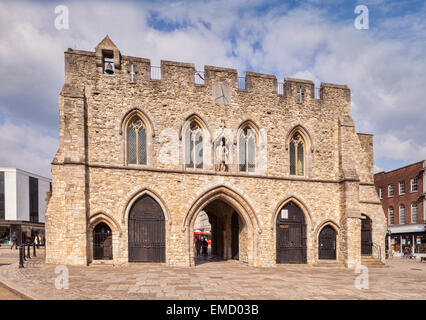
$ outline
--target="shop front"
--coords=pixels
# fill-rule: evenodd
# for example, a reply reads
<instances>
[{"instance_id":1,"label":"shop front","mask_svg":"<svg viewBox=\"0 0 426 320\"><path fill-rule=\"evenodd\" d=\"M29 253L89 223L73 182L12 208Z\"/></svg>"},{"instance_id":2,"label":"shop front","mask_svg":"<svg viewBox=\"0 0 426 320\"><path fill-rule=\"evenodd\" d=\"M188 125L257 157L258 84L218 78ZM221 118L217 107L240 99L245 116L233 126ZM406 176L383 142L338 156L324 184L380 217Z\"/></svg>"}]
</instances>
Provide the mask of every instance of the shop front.
<instances>
[{"instance_id":1,"label":"shop front","mask_svg":"<svg viewBox=\"0 0 426 320\"><path fill-rule=\"evenodd\" d=\"M418 253L426 253L426 235L425 224L414 224L416 225L388 226L387 248L392 251L394 255L400 255L402 256L406 249L408 247L413 254Z\"/></svg>"},{"instance_id":2,"label":"shop front","mask_svg":"<svg viewBox=\"0 0 426 320\"><path fill-rule=\"evenodd\" d=\"M45 228L44 223L34 223L22 221L0 221L0 245L12 245L12 236L15 234L17 238L17 245L24 243L32 243L37 235L40 240L40 244L44 245L45 237Z\"/></svg>"}]
</instances>

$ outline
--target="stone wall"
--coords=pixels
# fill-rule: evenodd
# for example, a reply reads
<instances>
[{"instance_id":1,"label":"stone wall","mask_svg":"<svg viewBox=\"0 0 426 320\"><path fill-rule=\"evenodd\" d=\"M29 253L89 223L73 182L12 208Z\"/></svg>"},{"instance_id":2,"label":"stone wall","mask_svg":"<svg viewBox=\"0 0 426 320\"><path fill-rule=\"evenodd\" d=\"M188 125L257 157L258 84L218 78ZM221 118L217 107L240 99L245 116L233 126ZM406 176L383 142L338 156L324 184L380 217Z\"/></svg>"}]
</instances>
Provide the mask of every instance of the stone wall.
<instances>
[{"instance_id":1,"label":"stone wall","mask_svg":"<svg viewBox=\"0 0 426 320\"><path fill-rule=\"evenodd\" d=\"M284 83L284 95L277 94L277 80L275 76L246 72L245 90L238 88L238 72L234 69L205 66L204 71L204 85L194 84L194 64L161 61L161 80L150 80L150 60L122 55L108 37L92 52L69 50L65 54L65 84L60 96L60 146L52 165L53 189L47 212L46 230L47 246L46 262L75 264L92 263L90 229L100 220L109 224L113 232L114 263L128 262L127 219L131 204L144 193L148 193L160 203L166 216L166 262L171 265L192 265L192 233L196 216L208 202L209 197L217 197L233 207L244 221L244 228L240 236L247 244L247 249L240 252L250 265L275 266L276 256L275 219L281 207L291 200L299 205L304 213L307 226L307 259L310 264L317 262L318 234L323 226L330 224L338 231L338 259L350 267L360 263L360 213L370 214L373 221L375 241L384 242L385 228L384 216L373 185L371 135L357 135L350 114L350 91L346 86L322 83L319 100L314 97L314 84L310 81L285 78ZM138 114L146 125L148 165L128 165L126 158L126 123L132 114ZM187 119L196 119L205 129L203 170L187 169L183 164L184 145L183 132ZM237 157L237 133L243 123L249 123L257 131L256 168L254 173L239 172L235 161ZM303 176L290 176L288 143L294 131L299 131L305 140L305 171ZM232 159L227 172L216 171L213 161L214 157L213 141L221 129L230 141ZM104 49L114 53L115 75L103 74L99 59L103 53ZM228 100L217 100L215 91L219 88L225 89ZM130 83L130 64L136 72L134 83ZM301 104L298 94L301 90L305 96Z\"/></svg>"}]
</instances>

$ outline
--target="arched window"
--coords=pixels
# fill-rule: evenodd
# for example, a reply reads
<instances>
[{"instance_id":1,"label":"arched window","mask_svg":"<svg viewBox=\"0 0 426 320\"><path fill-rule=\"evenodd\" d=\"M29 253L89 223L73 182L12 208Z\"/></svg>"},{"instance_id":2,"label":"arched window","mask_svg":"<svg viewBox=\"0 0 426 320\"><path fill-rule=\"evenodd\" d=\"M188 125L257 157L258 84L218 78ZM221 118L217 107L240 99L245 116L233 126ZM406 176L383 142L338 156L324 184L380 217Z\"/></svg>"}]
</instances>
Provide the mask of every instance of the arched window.
<instances>
[{"instance_id":1,"label":"arched window","mask_svg":"<svg viewBox=\"0 0 426 320\"><path fill-rule=\"evenodd\" d=\"M296 132L291 139L289 148L290 152L290 174L292 175L296 175L303 176L304 174L304 155L305 143L302 137L299 133Z\"/></svg>"},{"instance_id":2,"label":"arched window","mask_svg":"<svg viewBox=\"0 0 426 320\"><path fill-rule=\"evenodd\" d=\"M253 129L249 128L246 128L241 131L239 138L239 171L244 172L254 172L255 170L256 145L255 133Z\"/></svg>"},{"instance_id":3,"label":"arched window","mask_svg":"<svg viewBox=\"0 0 426 320\"><path fill-rule=\"evenodd\" d=\"M127 130L127 158L128 164L136 164L143 165L147 164L147 148L146 129L143 122L139 117L134 117L129 123Z\"/></svg>"},{"instance_id":4,"label":"arched window","mask_svg":"<svg viewBox=\"0 0 426 320\"><path fill-rule=\"evenodd\" d=\"M405 224L406 220L405 222L405 207L404 205L400 205L399 208L400 218L399 223L401 224Z\"/></svg>"},{"instance_id":5,"label":"arched window","mask_svg":"<svg viewBox=\"0 0 426 320\"><path fill-rule=\"evenodd\" d=\"M389 218L389 224L394 224L394 209L391 205L391 208L390 206L388 210Z\"/></svg>"},{"instance_id":6,"label":"arched window","mask_svg":"<svg viewBox=\"0 0 426 320\"><path fill-rule=\"evenodd\" d=\"M187 168L196 168L200 169L203 168L203 137L201 129L194 120L190 125L185 134L185 163Z\"/></svg>"}]
</instances>

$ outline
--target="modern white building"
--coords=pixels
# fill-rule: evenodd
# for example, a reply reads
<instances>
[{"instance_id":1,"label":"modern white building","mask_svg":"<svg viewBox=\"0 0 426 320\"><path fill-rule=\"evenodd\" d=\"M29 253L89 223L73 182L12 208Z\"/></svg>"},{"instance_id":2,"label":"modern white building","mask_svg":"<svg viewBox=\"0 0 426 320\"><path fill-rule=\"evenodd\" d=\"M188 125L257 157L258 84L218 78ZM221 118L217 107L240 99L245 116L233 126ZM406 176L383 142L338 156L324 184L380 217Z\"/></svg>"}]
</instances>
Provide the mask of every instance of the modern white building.
<instances>
[{"instance_id":1,"label":"modern white building","mask_svg":"<svg viewBox=\"0 0 426 320\"><path fill-rule=\"evenodd\" d=\"M17 235L19 244L23 241L31 241L37 233L43 238L44 236L44 229L47 193L51 191L51 179L34 174L15 168L0 168L0 244L9 244L13 233Z\"/></svg>"}]
</instances>

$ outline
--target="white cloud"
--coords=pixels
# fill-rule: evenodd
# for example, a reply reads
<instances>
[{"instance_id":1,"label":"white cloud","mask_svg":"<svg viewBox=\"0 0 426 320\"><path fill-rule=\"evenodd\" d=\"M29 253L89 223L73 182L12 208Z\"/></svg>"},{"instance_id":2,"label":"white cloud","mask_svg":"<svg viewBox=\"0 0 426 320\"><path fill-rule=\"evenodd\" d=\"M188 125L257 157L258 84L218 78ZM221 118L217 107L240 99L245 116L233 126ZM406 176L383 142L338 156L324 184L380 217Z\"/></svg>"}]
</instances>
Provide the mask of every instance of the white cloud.
<instances>
[{"instance_id":1,"label":"white cloud","mask_svg":"<svg viewBox=\"0 0 426 320\"><path fill-rule=\"evenodd\" d=\"M425 10L379 21L369 20L375 29L359 31L353 27L353 21L339 21L330 18L330 12L310 6L317 0L289 9L287 4L278 4L272 9L259 13L254 8L265 4L261 0L249 3L236 1L189 2L164 2L148 3L81 1L68 2L70 17L70 30L55 30L54 25L54 4L24 1L0 3L0 69L2 73L0 80L0 115L26 129L21 132L35 134L40 127L51 135L58 133L58 95L63 82L63 51L70 47L93 51L95 46L108 33L123 54L150 58L153 65L158 65L160 59L195 63L198 70L206 64L237 68L241 75L245 70L276 74L280 83L285 76L311 79L317 84L322 81L349 84L353 97L352 112L358 131L375 134L376 157L390 157L410 161L426 157L425 124L426 78L423 73L426 69L426 29ZM55 153L48 145L40 145L40 151L28 145L13 149L9 143L9 159L19 162L20 155L34 153L34 159L45 153L48 167ZM148 27L149 12L156 12L159 19L182 24L185 28L165 32ZM53 139L38 133L39 141ZM371 6L383 1L369 1ZM6 138L0 137L0 143L6 143ZM40 161L40 170L45 171L44 166Z\"/></svg>"},{"instance_id":2,"label":"white cloud","mask_svg":"<svg viewBox=\"0 0 426 320\"><path fill-rule=\"evenodd\" d=\"M50 164L58 147L58 140L43 134L39 131L25 125L16 125L6 122L0 126L0 148L1 152L0 159L0 167L15 167L44 176L51 177Z\"/></svg>"}]
</instances>

